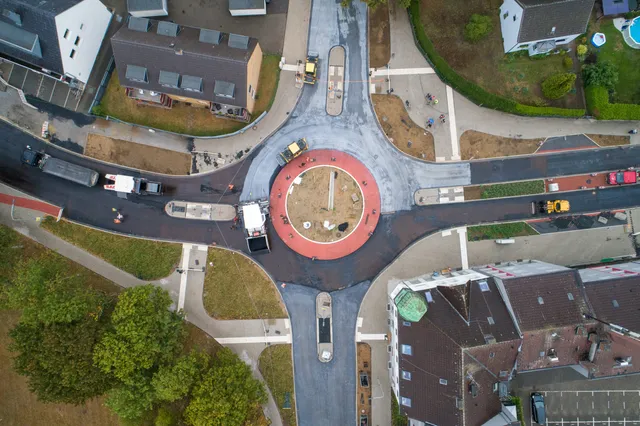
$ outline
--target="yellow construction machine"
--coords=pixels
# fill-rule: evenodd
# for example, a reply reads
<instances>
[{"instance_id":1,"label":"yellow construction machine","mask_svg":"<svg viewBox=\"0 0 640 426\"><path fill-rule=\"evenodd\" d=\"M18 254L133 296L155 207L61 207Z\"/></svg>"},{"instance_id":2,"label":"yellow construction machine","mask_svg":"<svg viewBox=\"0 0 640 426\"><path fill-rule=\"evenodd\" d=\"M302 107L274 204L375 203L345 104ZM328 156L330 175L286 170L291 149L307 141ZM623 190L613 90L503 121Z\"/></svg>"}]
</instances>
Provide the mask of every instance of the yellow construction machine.
<instances>
[{"instance_id":1,"label":"yellow construction machine","mask_svg":"<svg viewBox=\"0 0 640 426\"><path fill-rule=\"evenodd\" d=\"M570 208L570 204L568 200L547 200L549 201L532 202L532 214L542 213L551 214L564 213L569 212Z\"/></svg>"}]
</instances>

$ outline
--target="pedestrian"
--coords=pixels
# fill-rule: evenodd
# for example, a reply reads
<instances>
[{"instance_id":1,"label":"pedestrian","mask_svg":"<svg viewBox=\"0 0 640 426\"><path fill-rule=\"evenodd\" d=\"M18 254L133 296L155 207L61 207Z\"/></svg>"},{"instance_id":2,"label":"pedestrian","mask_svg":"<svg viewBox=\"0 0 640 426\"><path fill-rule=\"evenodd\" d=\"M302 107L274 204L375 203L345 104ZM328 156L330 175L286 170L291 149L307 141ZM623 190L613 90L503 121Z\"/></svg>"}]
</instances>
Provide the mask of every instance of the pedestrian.
<instances>
[{"instance_id":1,"label":"pedestrian","mask_svg":"<svg viewBox=\"0 0 640 426\"><path fill-rule=\"evenodd\" d=\"M125 218L124 217L122 214L118 212L116 218L121 221Z\"/></svg>"}]
</instances>

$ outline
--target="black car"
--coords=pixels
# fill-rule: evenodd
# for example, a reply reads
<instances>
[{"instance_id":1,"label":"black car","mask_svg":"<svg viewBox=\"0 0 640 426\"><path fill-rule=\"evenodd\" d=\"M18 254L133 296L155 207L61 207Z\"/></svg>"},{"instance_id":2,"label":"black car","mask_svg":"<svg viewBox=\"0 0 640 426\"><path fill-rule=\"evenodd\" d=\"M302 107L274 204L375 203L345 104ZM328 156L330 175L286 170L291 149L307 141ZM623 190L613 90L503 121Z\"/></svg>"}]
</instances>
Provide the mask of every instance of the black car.
<instances>
[{"instance_id":1,"label":"black car","mask_svg":"<svg viewBox=\"0 0 640 426\"><path fill-rule=\"evenodd\" d=\"M531 401L532 417L533 421L537 424L544 425L546 424L546 419L544 399L543 395L539 393L531 393Z\"/></svg>"}]
</instances>

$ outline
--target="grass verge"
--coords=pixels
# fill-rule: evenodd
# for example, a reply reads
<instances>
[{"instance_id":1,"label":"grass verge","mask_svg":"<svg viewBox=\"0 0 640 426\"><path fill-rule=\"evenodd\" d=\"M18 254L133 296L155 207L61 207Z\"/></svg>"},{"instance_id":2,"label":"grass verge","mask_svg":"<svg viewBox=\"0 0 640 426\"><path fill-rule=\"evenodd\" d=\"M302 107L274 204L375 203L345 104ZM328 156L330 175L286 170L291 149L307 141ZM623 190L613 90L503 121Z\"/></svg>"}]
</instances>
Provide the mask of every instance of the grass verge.
<instances>
[{"instance_id":1,"label":"grass verge","mask_svg":"<svg viewBox=\"0 0 640 426\"><path fill-rule=\"evenodd\" d=\"M139 106L136 101L127 97L124 88L120 84L117 72L114 71L111 77L101 103L94 109L93 114L113 117L126 122L192 136L216 136L232 133L245 127L246 123L215 117L211 113L208 108L191 106L181 103L177 103L170 109L146 106ZM279 78L279 57L275 55L264 55L262 63L257 95L257 99L252 118L256 118L264 111L270 108L274 100Z\"/></svg>"},{"instance_id":2,"label":"grass verge","mask_svg":"<svg viewBox=\"0 0 640 426\"><path fill-rule=\"evenodd\" d=\"M465 199L471 200L474 199L486 199L518 196L525 195L540 194L545 192L545 188L544 181L540 180L536 180L534 181L526 181L501 184L487 185L483 185L465 188Z\"/></svg>"},{"instance_id":3,"label":"grass verge","mask_svg":"<svg viewBox=\"0 0 640 426\"><path fill-rule=\"evenodd\" d=\"M514 223L508 223L492 225L473 226L467 228L467 233L468 241L474 241L496 239L535 235L539 234L531 226L524 222L516 222Z\"/></svg>"},{"instance_id":4,"label":"grass verge","mask_svg":"<svg viewBox=\"0 0 640 426\"><path fill-rule=\"evenodd\" d=\"M277 404L284 426L294 426L297 424L295 403L293 370L292 359L292 350L291 345L285 344L271 346L264 349L259 358L259 369L267 384ZM284 409L285 397L286 392L289 394L290 409Z\"/></svg>"},{"instance_id":5,"label":"grass verge","mask_svg":"<svg viewBox=\"0 0 640 426\"><path fill-rule=\"evenodd\" d=\"M181 255L181 244L159 242L125 237L92 229L65 221L56 222L54 218L46 218L42 223L42 227L57 236L87 251L113 265L143 280L155 280L169 276L179 262Z\"/></svg>"},{"instance_id":6,"label":"grass verge","mask_svg":"<svg viewBox=\"0 0 640 426\"><path fill-rule=\"evenodd\" d=\"M228 250L211 248L208 255L203 297L204 307L210 316L217 319L233 319L286 318L287 315L278 292L271 280L254 262L242 255Z\"/></svg>"}]
</instances>

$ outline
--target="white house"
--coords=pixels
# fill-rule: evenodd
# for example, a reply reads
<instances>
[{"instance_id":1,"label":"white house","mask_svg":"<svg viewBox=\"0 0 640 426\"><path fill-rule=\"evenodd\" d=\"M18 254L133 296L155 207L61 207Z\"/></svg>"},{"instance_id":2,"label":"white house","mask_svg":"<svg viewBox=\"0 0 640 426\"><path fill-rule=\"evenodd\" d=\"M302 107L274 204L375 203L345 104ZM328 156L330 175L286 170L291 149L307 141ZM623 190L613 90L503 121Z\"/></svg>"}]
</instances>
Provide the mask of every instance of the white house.
<instances>
[{"instance_id":1,"label":"white house","mask_svg":"<svg viewBox=\"0 0 640 426\"><path fill-rule=\"evenodd\" d=\"M36 0L0 0L0 6L2 13L0 20L0 53L32 66L37 69L65 80L86 83L88 80L112 17L111 12L98 0L63 0L44 2Z\"/></svg>"},{"instance_id":2,"label":"white house","mask_svg":"<svg viewBox=\"0 0 640 426\"><path fill-rule=\"evenodd\" d=\"M229 10L232 16L245 16L266 15L266 0L229 0Z\"/></svg>"},{"instance_id":3,"label":"white house","mask_svg":"<svg viewBox=\"0 0 640 426\"><path fill-rule=\"evenodd\" d=\"M127 0L127 5L128 11L132 16L141 18L148 17L168 16L167 0Z\"/></svg>"},{"instance_id":4,"label":"white house","mask_svg":"<svg viewBox=\"0 0 640 426\"><path fill-rule=\"evenodd\" d=\"M500 8L500 20L504 49L505 53L513 52L526 49L532 55L547 53L560 45L569 43L585 32L595 0L505 0Z\"/></svg>"}]
</instances>

